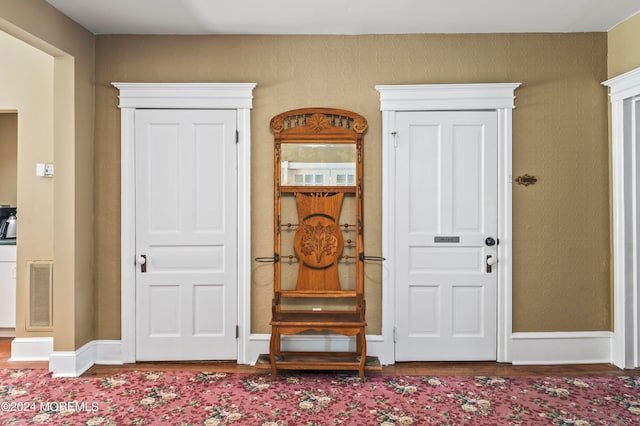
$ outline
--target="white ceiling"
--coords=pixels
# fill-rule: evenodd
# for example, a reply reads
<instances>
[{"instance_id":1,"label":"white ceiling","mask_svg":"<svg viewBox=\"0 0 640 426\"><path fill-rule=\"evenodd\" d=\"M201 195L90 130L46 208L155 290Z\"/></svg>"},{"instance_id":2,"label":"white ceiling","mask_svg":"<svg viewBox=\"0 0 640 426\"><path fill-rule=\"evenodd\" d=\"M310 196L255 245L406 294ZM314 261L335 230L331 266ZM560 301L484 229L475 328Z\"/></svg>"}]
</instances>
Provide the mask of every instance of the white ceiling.
<instances>
[{"instance_id":1,"label":"white ceiling","mask_svg":"<svg viewBox=\"0 0 640 426\"><path fill-rule=\"evenodd\" d=\"M640 11L640 0L45 0L95 34L375 34L398 33L493 33L516 32L605 32Z\"/></svg>"}]
</instances>

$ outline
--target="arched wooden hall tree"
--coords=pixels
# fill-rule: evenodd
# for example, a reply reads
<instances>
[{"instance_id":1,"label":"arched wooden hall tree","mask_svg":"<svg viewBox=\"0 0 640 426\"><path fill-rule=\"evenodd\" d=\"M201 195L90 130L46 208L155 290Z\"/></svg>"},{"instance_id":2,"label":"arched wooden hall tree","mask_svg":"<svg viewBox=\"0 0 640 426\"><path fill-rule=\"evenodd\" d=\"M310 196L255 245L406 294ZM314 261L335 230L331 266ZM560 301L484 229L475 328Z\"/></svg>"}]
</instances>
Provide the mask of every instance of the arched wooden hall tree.
<instances>
[{"instance_id":1,"label":"arched wooden hall tree","mask_svg":"<svg viewBox=\"0 0 640 426\"><path fill-rule=\"evenodd\" d=\"M274 296L272 306L270 353L259 358L258 366L270 367L273 379L279 370L357 370L362 381L365 377L365 369L380 369L378 358L366 356L364 280L363 217L363 189L364 134L368 126L365 118L357 113L339 109L325 108L305 108L284 112L271 119L271 128L274 134L274 257L265 259L274 262ZM310 332L330 333L354 337L353 350L341 351L301 351L283 350L280 337Z\"/></svg>"}]
</instances>

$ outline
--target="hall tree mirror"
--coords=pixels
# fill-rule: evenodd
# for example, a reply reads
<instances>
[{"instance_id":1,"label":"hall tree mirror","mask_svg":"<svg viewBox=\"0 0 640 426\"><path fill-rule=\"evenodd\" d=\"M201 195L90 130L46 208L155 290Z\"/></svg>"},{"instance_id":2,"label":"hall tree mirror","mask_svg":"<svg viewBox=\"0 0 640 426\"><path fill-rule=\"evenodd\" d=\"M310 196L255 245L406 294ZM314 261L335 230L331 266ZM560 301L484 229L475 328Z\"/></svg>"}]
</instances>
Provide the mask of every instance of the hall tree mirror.
<instances>
[{"instance_id":1,"label":"hall tree mirror","mask_svg":"<svg viewBox=\"0 0 640 426\"><path fill-rule=\"evenodd\" d=\"M286 186L354 186L356 170L356 149L354 144L304 143L300 144L292 143L282 143L280 153L281 185Z\"/></svg>"}]
</instances>

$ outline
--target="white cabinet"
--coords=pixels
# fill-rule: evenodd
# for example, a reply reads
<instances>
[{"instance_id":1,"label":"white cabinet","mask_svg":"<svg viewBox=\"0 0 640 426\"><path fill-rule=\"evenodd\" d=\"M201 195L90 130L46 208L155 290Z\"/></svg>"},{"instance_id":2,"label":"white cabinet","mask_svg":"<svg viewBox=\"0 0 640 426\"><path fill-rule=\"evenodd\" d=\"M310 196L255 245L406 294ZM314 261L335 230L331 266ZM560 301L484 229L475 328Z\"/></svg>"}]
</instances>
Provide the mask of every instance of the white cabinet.
<instances>
[{"instance_id":1,"label":"white cabinet","mask_svg":"<svg viewBox=\"0 0 640 426\"><path fill-rule=\"evenodd\" d=\"M15 328L16 324L16 245L0 245L0 328Z\"/></svg>"}]
</instances>

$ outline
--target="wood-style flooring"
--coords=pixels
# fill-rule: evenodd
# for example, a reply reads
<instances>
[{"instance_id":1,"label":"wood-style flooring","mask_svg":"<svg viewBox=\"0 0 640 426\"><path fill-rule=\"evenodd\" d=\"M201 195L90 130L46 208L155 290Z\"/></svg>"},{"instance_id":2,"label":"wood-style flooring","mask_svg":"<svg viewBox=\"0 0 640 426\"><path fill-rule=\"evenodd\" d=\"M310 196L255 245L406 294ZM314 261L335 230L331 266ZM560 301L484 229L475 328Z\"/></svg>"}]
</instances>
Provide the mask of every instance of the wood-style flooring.
<instances>
[{"instance_id":1,"label":"wood-style flooring","mask_svg":"<svg viewBox=\"0 0 640 426\"><path fill-rule=\"evenodd\" d=\"M640 369L630 370L622 370L610 364L541 365L515 365L492 362L404 362L389 366L383 366L381 371L368 372L366 376L371 377L383 375L417 375L440 376L606 376L640 375ZM253 373L269 375L269 370L261 369L246 365L239 365L234 362L140 362L140 363L120 365L95 365L82 375L88 377L104 377L128 370L148 371L152 370L173 371L209 371L233 373ZM0 338L0 368L21 369L37 368L42 369L48 369L48 362L9 362L11 351L11 338Z\"/></svg>"}]
</instances>

